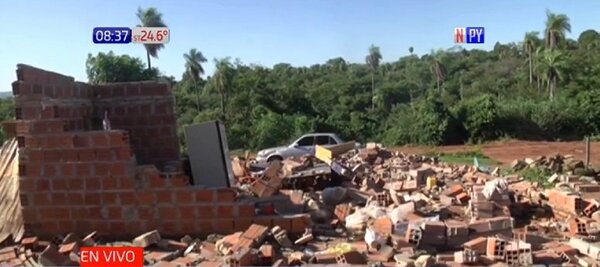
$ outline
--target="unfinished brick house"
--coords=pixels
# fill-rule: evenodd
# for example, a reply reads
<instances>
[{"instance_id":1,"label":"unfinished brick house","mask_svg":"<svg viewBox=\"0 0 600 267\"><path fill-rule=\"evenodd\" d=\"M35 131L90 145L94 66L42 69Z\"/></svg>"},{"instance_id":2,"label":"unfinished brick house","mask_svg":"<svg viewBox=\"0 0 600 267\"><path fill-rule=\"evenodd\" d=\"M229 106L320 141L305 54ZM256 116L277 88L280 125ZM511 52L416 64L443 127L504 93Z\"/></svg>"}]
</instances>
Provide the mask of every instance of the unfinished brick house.
<instances>
[{"instance_id":1,"label":"unfinished brick house","mask_svg":"<svg viewBox=\"0 0 600 267\"><path fill-rule=\"evenodd\" d=\"M277 225L291 232L303 232L309 221L307 215L283 216L275 215L255 216L255 201L251 199L238 200L234 188L206 188L190 185L188 176L182 171L174 110L175 101L168 85L156 82L139 82L92 85L76 81L71 77L20 64L17 68L17 80L13 84L16 107L16 120L3 123L4 128L11 138L3 147L0 161L3 171L0 181L0 211L8 216L0 217L0 242L11 235L17 240L26 235L51 236L72 232L82 235L94 231L113 237L134 236L155 228L167 237L188 234L228 233L245 230L253 223L269 226ZM107 111L113 130L102 130L102 120Z\"/></svg>"}]
</instances>

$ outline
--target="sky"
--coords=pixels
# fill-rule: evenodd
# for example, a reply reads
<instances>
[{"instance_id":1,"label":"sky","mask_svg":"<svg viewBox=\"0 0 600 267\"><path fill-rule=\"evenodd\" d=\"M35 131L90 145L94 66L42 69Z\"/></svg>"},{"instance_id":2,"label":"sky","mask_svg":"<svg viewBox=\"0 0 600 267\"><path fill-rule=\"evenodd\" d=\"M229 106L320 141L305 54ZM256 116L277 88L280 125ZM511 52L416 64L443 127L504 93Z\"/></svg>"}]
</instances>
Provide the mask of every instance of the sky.
<instances>
[{"instance_id":1,"label":"sky","mask_svg":"<svg viewBox=\"0 0 600 267\"><path fill-rule=\"evenodd\" d=\"M168 0L141 1L123 0L60 0L54 1L0 0L0 25L4 25L0 46L0 91L9 91L16 76L16 64L22 63L72 76L79 81L87 81L85 63L88 53L113 51L117 54L126 54L146 60L145 50L141 44L94 44L92 40L93 27L135 27L138 23L136 12L139 7L157 7L171 31L170 41L151 63L164 73L180 79L184 69L184 55L191 47L200 50L210 62L204 64L208 75L214 70L212 58L237 57L243 62L270 66L283 62L298 66L309 66L336 57L342 57L351 62L363 62L369 46L374 44L380 47L384 62L393 61L409 54L408 48L412 46L416 54L422 55L436 49L453 47L453 28L476 26L485 27L485 45L467 44L466 48L491 49L496 42L520 42L527 31L543 31L546 9L567 15L571 19L572 31L567 37L575 38L586 29L599 30L600 24L600 1L588 0L575 1L553 0L513 0L491 1L461 0L452 1L438 0L409 1L405 0L191 0L184 1Z\"/></svg>"}]
</instances>

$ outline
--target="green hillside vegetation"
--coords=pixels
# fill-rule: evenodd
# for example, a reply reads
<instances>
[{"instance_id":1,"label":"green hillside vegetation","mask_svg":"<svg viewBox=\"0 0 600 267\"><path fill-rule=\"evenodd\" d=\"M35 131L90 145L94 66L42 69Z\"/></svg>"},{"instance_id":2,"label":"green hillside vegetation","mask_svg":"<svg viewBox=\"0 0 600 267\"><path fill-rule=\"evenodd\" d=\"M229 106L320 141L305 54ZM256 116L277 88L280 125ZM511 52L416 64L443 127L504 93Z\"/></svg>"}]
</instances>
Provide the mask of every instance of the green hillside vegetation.
<instances>
[{"instance_id":1,"label":"green hillside vegetation","mask_svg":"<svg viewBox=\"0 0 600 267\"><path fill-rule=\"evenodd\" d=\"M417 144L428 145L477 143L504 138L513 138L531 140L579 140L586 136L598 135L600 128L600 34L594 30L586 30L575 40L565 38L571 29L569 18L564 15L547 12L546 28L536 32L523 33L523 40L505 44L496 43L492 51L470 50L459 47L433 51L423 55L415 55L411 47L407 56L398 59L385 57L385 47L365 47L365 61L358 63L349 62L342 58L332 58L321 64L297 67L282 63L269 67L245 63L238 59L222 58L207 60L210 56L200 53L202 44L189 44L193 49L183 55L180 62L187 68L180 78L164 77L158 69L151 67L150 60L169 46L145 46L148 56L146 60L110 53L89 54L86 66L90 82L94 83L148 79L158 79L171 83L176 99L181 138L184 147L183 126L214 119L225 121L231 149L255 149L282 144L306 132L318 131L339 133L344 138L363 142L374 140L390 145ZM156 9L137 10L142 25L168 25ZM208 77L204 72L205 64L214 64L217 70Z\"/></svg>"}]
</instances>

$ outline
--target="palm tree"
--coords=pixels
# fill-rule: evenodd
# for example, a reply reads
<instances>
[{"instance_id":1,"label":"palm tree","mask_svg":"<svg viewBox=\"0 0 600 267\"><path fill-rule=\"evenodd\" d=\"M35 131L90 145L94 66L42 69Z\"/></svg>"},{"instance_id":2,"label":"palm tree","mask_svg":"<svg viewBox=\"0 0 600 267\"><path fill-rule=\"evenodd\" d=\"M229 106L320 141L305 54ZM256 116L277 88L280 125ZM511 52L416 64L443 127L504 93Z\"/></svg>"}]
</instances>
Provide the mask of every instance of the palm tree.
<instances>
[{"instance_id":1,"label":"palm tree","mask_svg":"<svg viewBox=\"0 0 600 267\"><path fill-rule=\"evenodd\" d=\"M537 83L538 93L540 93L546 81L545 72L543 68L543 64L545 49L541 46L536 49L534 58L535 62L534 67L534 71L536 78Z\"/></svg>"},{"instance_id":2,"label":"palm tree","mask_svg":"<svg viewBox=\"0 0 600 267\"><path fill-rule=\"evenodd\" d=\"M550 49L554 49L558 47L558 44L566 38L566 33L571 31L571 27L569 19L566 15L562 14L555 14L547 10L546 12L547 16L545 33L545 37L546 47Z\"/></svg>"},{"instance_id":3,"label":"palm tree","mask_svg":"<svg viewBox=\"0 0 600 267\"><path fill-rule=\"evenodd\" d=\"M380 63L382 58L379 47L376 46L372 44L369 48L369 53L366 57L366 63L370 68L371 69L372 87L371 104L372 104L371 108L373 111L375 103L375 102L373 98L375 97L374 80L374 74Z\"/></svg>"},{"instance_id":4,"label":"palm tree","mask_svg":"<svg viewBox=\"0 0 600 267\"><path fill-rule=\"evenodd\" d=\"M188 53L183 55L186 61L185 65L186 71L190 78L193 82L196 93L197 110L200 112L200 90L197 84L201 77L204 73L204 70L201 64L207 61L207 60L199 50L198 52L195 48L190 50Z\"/></svg>"},{"instance_id":5,"label":"palm tree","mask_svg":"<svg viewBox=\"0 0 600 267\"><path fill-rule=\"evenodd\" d=\"M533 76L534 64L533 55L535 51L540 43L540 40L538 36L539 32L533 31L534 32L530 32L526 33L523 43L523 48L528 57L527 59L529 67L529 81L531 85L533 82Z\"/></svg>"},{"instance_id":6,"label":"palm tree","mask_svg":"<svg viewBox=\"0 0 600 267\"><path fill-rule=\"evenodd\" d=\"M161 12L160 14L157 9L153 7L144 10L140 6L137 12L137 16L141 23L142 24L137 26L148 27L166 27L166 25L163 21ZM144 44L147 53L147 57L148 69L151 69L151 57L158 58L158 50L162 49L165 46L162 44Z\"/></svg>"},{"instance_id":7,"label":"palm tree","mask_svg":"<svg viewBox=\"0 0 600 267\"><path fill-rule=\"evenodd\" d=\"M543 54L541 69L547 82L549 94L550 99L552 100L556 93L557 85L559 80L562 80L563 76L563 72L565 61L562 53L558 51L554 50L546 50Z\"/></svg>"},{"instance_id":8,"label":"palm tree","mask_svg":"<svg viewBox=\"0 0 600 267\"><path fill-rule=\"evenodd\" d=\"M216 71L213 78L215 87L219 93L220 99L221 110L223 118L225 117L225 100L227 91L230 86L232 73L232 65L229 58L225 58L221 59L215 59L214 62L216 66Z\"/></svg>"},{"instance_id":9,"label":"palm tree","mask_svg":"<svg viewBox=\"0 0 600 267\"><path fill-rule=\"evenodd\" d=\"M441 92L441 86L445 78L445 68L442 62L442 59L444 55L442 50L437 52L432 51L431 56L431 67L432 71L435 76L437 85L437 89Z\"/></svg>"}]
</instances>

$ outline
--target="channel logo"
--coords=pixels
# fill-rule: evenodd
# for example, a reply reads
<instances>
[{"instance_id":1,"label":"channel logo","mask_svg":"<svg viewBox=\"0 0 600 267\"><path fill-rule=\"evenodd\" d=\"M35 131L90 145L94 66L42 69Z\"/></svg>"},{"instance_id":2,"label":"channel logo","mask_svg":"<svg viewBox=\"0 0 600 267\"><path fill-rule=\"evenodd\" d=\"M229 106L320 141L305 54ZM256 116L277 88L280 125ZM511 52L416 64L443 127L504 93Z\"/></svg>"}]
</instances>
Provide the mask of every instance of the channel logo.
<instances>
[{"instance_id":1,"label":"channel logo","mask_svg":"<svg viewBox=\"0 0 600 267\"><path fill-rule=\"evenodd\" d=\"M454 42L458 44L465 44L463 43L472 44L483 44L485 39L485 34L484 27L458 27L454 29Z\"/></svg>"}]
</instances>

